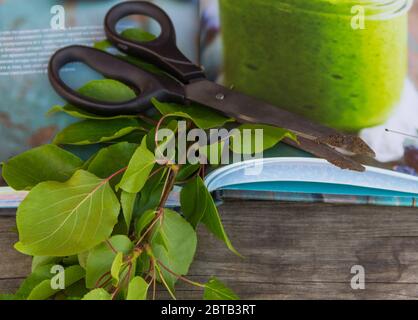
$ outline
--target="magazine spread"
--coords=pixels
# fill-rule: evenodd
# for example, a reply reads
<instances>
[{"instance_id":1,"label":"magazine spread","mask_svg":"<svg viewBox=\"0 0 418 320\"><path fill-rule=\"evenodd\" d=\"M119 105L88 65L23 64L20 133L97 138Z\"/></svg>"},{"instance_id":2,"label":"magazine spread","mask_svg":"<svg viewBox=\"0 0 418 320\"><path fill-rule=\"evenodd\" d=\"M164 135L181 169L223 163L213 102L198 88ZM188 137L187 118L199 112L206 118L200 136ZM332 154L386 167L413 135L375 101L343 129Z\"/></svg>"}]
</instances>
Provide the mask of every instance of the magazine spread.
<instances>
[{"instance_id":1,"label":"magazine spread","mask_svg":"<svg viewBox=\"0 0 418 320\"><path fill-rule=\"evenodd\" d=\"M106 300L101 306L124 300L136 300L134 313L140 319L150 312L152 319L203 318L266 319L282 310L273 300L417 299L418 197L418 0L0 0L0 307L15 306L23 300L54 300L59 307L63 301Z\"/></svg>"}]
</instances>

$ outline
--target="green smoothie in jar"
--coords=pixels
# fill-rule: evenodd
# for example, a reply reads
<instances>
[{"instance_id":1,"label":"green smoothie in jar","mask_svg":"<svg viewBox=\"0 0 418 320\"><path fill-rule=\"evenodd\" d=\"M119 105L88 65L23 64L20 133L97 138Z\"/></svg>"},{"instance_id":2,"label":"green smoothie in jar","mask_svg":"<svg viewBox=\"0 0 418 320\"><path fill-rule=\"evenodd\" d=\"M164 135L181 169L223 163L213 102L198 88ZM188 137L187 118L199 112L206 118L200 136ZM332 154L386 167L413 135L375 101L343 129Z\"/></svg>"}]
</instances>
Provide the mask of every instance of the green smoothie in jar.
<instances>
[{"instance_id":1,"label":"green smoothie in jar","mask_svg":"<svg viewBox=\"0 0 418 320\"><path fill-rule=\"evenodd\" d=\"M408 0L219 0L224 47L225 69L225 83L234 86L237 90L262 99L319 122L342 130L353 131L383 123L400 100L407 72L407 13L412 1Z\"/></svg>"}]
</instances>

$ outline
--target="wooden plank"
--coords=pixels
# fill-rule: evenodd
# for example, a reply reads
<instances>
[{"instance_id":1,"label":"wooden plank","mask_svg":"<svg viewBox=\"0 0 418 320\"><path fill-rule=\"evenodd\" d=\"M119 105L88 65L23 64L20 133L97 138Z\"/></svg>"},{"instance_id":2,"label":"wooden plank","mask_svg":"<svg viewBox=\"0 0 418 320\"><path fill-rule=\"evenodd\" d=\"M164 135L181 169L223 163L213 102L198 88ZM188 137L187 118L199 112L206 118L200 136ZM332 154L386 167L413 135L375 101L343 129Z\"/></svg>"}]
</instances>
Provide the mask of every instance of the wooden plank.
<instances>
[{"instance_id":1,"label":"wooden plank","mask_svg":"<svg viewBox=\"0 0 418 320\"><path fill-rule=\"evenodd\" d=\"M5 287L0 282L0 292L4 292L4 289L10 289L15 287L10 284L18 284L18 278L24 278L30 271L31 260L30 258L19 253L13 248L14 243L16 243L18 239L14 217L4 217L0 216L0 279L16 279L16 281L7 281Z\"/></svg>"},{"instance_id":2,"label":"wooden plank","mask_svg":"<svg viewBox=\"0 0 418 320\"><path fill-rule=\"evenodd\" d=\"M242 259L229 252L222 243L209 234L202 228L199 232L199 247L197 256L190 273L190 279L204 282L212 275L217 276L231 287L244 299L401 299L407 298L416 299L418 295L418 222L417 208L368 207L362 206L322 205L270 202L240 202L236 201L223 204L220 209L226 228L235 246L246 257ZM14 218L0 218L0 292L11 292L17 287L19 280L30 270L30 260L12 250L12 246L18 236L11 230L14 226ZM366 272L366 289L353 291L350 286L351 275L350 270L353 265L362 265ZM178 298L199 299L202 291L183 284L178 287Z\"/></svg>"}]
</instances>

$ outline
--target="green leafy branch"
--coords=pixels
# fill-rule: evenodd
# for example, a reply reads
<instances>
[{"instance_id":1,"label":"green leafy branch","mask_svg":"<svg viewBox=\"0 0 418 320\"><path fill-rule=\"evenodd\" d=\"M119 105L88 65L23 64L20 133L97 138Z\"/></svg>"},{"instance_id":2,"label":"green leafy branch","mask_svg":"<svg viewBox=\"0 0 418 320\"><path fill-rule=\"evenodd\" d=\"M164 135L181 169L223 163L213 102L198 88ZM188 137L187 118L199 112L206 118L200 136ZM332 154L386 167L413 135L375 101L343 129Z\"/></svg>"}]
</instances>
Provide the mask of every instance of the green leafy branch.
<instances>
[{"instance_id":1,"label":"green leafy branch","mask_svg":"<svg viewBox=\"0 0 418 320\"><path fill-rule=\"evenodd\" d=\"M186 278L197 249L197 230L202 224L234 253L240 256L228 236L215 203L204 182L207 165L186 163L182 165L170 158L163 161L157 156L161 146L170 142L171 137L159 144L157 138L158 129L169 128L175 133L179 130L178 121L186 121L187 129L198 128L205 130L222 127L226 124L238 126L238 130L260 128L265 130L263 150L274 146L286 137L295 138L292 134L282 129L265 126L235 124L233 120L200 105L187 106L160 102L154 99L155 114L146 116L138 115L107 118L94 115L72 105L56 106L51 109L49 116L70 116L78 120L57 134L52 144L41 146L23 153L2 164L2 173L5 180L13 189L31 191L17 210L17 226L20 241L14 246L20 252L33 257L32 272L13 296L8 295L0 296L4 299L39 299L130 300L157 299L157 286L163 286L172 298L176 298L175 286L179 280L202 289L204 299L238 299L237 295L214 277L206 283L199 283ZM95 99L109 101L127 101L135 97L135 92L124 84L114 80L104 79L90 82L79 89L80 93ZM55 265L63 265L65 274L65 289L51 289L51 268ZM181 187L180 206L176 212L166 204L175 187ZM140 39L149 39L150 35L138 30L129 30L126 35ZM120 56L132 63L148 68L153 72L161 72L132 57ZM193 144L189 143L183 158L196 150ZM95 46L106 51L111 44L103 42ZM256 150L260 146L251 146L242 150ZM219 147L223 147L225 141L219 141ZM208 156L209 151L199 150Z\"/></svg>"}]
</instances>

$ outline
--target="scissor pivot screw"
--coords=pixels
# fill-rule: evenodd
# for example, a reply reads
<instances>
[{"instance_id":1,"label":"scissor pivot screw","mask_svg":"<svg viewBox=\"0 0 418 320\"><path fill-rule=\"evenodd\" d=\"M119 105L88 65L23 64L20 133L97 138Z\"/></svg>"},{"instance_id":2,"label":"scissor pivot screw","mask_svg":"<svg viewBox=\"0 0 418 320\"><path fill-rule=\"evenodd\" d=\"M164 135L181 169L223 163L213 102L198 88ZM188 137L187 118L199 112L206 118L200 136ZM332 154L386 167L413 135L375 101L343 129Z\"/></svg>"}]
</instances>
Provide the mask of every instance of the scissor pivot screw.
<instances>
[{"instance_id":1,"label":"scissor pivot screw","mask_svg":"<svg viewBox=\"0 0 418 320\"><path fill-rule=\"evenodd\" d=\"M219 93L216 95L216 99L221 101L225 99L225 95L221 93Z\"/></svg>"}]
</instances>

